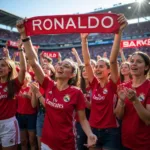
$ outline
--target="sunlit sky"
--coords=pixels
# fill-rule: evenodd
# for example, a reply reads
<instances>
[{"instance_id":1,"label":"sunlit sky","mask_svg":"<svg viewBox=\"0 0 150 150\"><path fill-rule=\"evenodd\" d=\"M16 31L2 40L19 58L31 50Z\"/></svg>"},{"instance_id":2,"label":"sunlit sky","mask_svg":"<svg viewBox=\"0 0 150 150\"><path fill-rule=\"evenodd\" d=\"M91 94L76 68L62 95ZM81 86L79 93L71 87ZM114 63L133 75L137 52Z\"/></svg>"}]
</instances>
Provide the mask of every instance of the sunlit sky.
<instances>
[{"instance_id":1,"label":"sunlit sky","mask_svg":"<svg viewBox=\"0 0 150 150\"><path fill-rule=\"evenodd\" d=\"M6 11L14 14L21 17L28 17L44 15L53 15L64 14L68 14L85 13L94 11L94 9L102 7L103 8L108 8L113 6L113 4L121 3L124 4L136 1L134 0L0 0L0 9L2 9Z\"/></svg>"}]
</instances>

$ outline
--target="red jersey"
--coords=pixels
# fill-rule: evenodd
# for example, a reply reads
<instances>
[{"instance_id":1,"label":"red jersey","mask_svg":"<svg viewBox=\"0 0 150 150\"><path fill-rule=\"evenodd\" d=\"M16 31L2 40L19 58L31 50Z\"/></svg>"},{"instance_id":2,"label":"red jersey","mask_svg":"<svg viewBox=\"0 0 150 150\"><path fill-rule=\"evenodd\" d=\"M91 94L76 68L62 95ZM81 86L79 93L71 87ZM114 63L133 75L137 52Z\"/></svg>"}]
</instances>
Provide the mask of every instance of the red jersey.
<instances>
[{"instance_id":1,"label":"red jersey","mask_svg":"<svg viewBox=\"0 0 150 150\"><path fill-rule=\"evenodd\" d=\"M86 89L86 93L84 94L85 100L86 101L91 102L92 92L90 87L89 87L87 88ZM90 112L90 109L88 108L85 109L86 117L89 121ZM76 122L79 122L79 118L77 113L75 118L76 120Z\"/></svg>"},{"instance_id":2,"label":"red jersey","mask_svg":"<svg viewBox=\"0 0 150 150\"><path fill-rule=\"evenodd\" d=\"M31 99L23 97L22 95L24 94L28 94L30 89L31 88L27 87L25 88L21 88L21 89L19 93L16 98L17 98L18 105L17 112L21 114L35 114L37 109L32 107L31 103Z\"/></svg>"},{"instance_id":3,"label":"red jersey","mask_svg":"<svg viewBox=\"0 0 150 150\"><path fill-rule=\"evenodd\" d=\"M91 108L90 117L89 121L91 126L92 127L100 129L111 128L115 128L119 126L118 122L117 121L114 113L114 109L117 101L117 97L116 93L117 89L117 85L110 79L106 86L102 88L100 84L96 78L94 76L94 78L91 84L90 85L92 89L92 95Z\"/></svg>"},{"instance_id":4,"label":"red jersey","mask_svg":"<svg viewBox=\"0 0 150 150\"><path fill-rule=\"evenodd\" d=\"M133 105L127 98L125 101L125 107L124 116L122 122L122 139L123 145L134 150L150 150L150 126L148 126L141 120L136 111L136 110ZM135 88L138 99L146 109L146 104L150 104L150 81L146 80L142 85L136 88ZM130 88L132 87L132 82L128 83L123 85L127 87Z\"/></svg>"},{"instance_id":5,"label":"red jersey","mask_svg":"<svg viewBox=\"0 0 150 150\"><path fill-rule=\"evenodd\" d=\"M51 149L56 150L75 150L75 122L74 116L75 118L75 112L78 110L84 110L85 108L85 101L83 93L80 90L73 86L70 86L66 89L62 91L58 90L55 83L51 80L49 78L45 77L44 81L42 85L42 86L45 91L45 108L46 110L45 117L42 134L42 141L43 143L48 145Z\"/></svg>"},{"instance_id":6,"label":"red jersey","mask_svg":"<svg viewBox=\"0 0 150 150\"><path fill-rule=\"evenodd\" d=\"M0 83L0 120L8 119L14 116L15 116L17 108L17 105L16 98L12 99L8 99L8 92L7 94L8 89L7 88L8 82L4 83ZM15 95L18 94L19 90L20 90L22 85L20 83L18 80L18 78L14 79L15 83L14 81L15 85L16 91Z\"/></svg>"}]
</instances>

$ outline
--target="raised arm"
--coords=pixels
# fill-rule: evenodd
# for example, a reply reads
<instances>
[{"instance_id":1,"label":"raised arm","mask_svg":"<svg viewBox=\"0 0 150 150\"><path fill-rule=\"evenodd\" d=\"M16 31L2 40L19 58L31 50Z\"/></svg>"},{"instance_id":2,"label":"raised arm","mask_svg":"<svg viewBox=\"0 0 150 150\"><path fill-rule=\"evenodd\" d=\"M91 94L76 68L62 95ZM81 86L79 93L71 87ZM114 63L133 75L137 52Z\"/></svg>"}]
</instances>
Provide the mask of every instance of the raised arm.
<instances>
[{"instance_id":1,"label":"raised arm","mask_svg":"<svg viewBox=\"0 0 150 150\"><path fill-rule=\"evenodd\" d=\"M84 59L85 68L87 73L88 79L90 83L93 81L94 77L94 73L90 63L90 55L88 47L88 42L87 37L88 39L88 34L86 33L81 33L81 37L82 49L83 61Z\"/></svg>"},{"instance_id":2,"label":"raised arm","mask_svg":"<svg viewBox=\"0 0 150 150\"><path fill-rule=\"evenodd\" d=\"M6 57L10 59L11 59L9 53L9 51L7 47L3 47L3 52L5 56Z\"/></svg>"},{"instance_id":3,"label":"raised arm","mask_svg":"<svg viewBox=\"0 0 150 150\"><path fill-rule=\"evenodd\" d=\"M110 66L111 74L111 78L114 83L117 83L118 79L118 72L117 59L120 47L121 38L123 29L127 26L127 21L124 15L120 14L118 20L119 23L121 24L118 34L115 34L114 42L112 48L110 56Z\"/></svg>"},{"instance_id":4,"label":"raised arm","mask_svg":"<svg viewBox=\"0 0 150 150\"><path fill-rule=\"evenodd\" d=\"M72 48L72 53L75 57L78 64L78 66L82 65L82 62L80 58L78 53L75 48Z\"/></svg>"},{"instance_id":5,"label":"raised arm","mask_svg":"<svg viewBox=\"0 0 150 150\"><path fill-rule=\"evenodd\" d=\"M122 48L120 48L120 54L122 62L125 62L126 60L124 53Z\"/></svg>"},{"instance_id":6,"label":"raised arm","mask_svg":"<svg viewBox=\"0 0 150 150\"><path fill-rule=\"evenodd\" d=\"M42 84L44 80L45 75L39 63L38 62L37 54L35 50L34 49L34 48L30 39L30 37L27 37L25 32L24 21L25 20L21 20L19 21L18 21L16 26L21 36L21 38L23 42L27 58L28 58L29 63L33 69L35 73L35 74L37 77L39 83Z\"/></svg>"}]
</instances>

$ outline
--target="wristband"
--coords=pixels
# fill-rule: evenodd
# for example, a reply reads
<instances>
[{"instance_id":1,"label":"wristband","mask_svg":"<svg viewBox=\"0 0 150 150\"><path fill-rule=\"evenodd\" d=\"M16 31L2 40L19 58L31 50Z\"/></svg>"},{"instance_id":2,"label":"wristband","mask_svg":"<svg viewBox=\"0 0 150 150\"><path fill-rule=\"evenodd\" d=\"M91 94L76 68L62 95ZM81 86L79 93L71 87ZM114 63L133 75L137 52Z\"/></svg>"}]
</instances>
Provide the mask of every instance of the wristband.
<instances>
[{"instance_id":1,"label":"wristband","mask_svg":"<svg viewBox=\"0 0 150 150\"><path fill-rule=\"evenodd\" d=\"M28 38L22 39L22 42L26 42L30 40L30 37L26 37Z\"/></svg>"},{"instance_id":2,"label":"wristband","mask_svg":"<svg viewBox=\"0 0 150 150\"><path fill-rule=\"evenodd\" d=\"M21 52L24 50L21 48L19 49L17 50Z\"/></svg>"}]
</instances>

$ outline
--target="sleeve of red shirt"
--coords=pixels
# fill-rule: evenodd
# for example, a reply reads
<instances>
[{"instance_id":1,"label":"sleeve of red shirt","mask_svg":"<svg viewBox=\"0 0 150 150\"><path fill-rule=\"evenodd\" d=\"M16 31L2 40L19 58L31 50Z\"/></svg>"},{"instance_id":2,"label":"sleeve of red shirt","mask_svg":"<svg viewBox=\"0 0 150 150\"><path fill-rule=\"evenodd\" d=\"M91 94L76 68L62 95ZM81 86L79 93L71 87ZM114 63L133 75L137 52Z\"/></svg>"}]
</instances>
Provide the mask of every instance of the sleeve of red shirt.
<instances>
[{"instance_id":1,"label":"sleeve of red shirt","mask_svg":"<svg viewBox=\"0 0 150 150\"><path fill-rule=\"evenodd\" d=\"M76 111L77 110L82 110L86 108L85 99L83 94L80 89L78 92L77 101Z\"/></svg>"},{"instance_id":2,"label":"sleeve of red shirt","mask_svg":"<svg viewBox=\"0 0 150 150\"><path fill-rule=\"evenodd\" d=\"M150 86L149 86L148 95L147 96L146 104L150 104ZM149 84L150 85L150 84Z\"/></svg>"},{"instance_id":3,"label":"sleeve of red shirt","mask_svg":"<svg viewBox=\"0 0 150 150\"><path fill-rule=\"evenodd\" d=\"M45 76L44 80L41 86L44 90L45 91L49 88L53 87L54 85L54 81L49 78L46 76Z\"/></svg>"},{"instance_id":4,"label":"sleeve of red shirt","mask_svg":"<svg viewBox=\"0 0 150 150\"><path fill-rule=\"evenodd\" d=\"M14 79L15 84L16 88L16 93L18 93L19 92L21 88L24 83L20 83L18 79L18 77Z\"/></svg>"},{"instance_id":5,"label":"sleeve of red shirt","mask_svg":"<svg viewBox=\"0 0 150 150\"><path fill-rule=\"evenodd\" d=\"M91 89L95 89L99 83L96 77L94 77L92 82L88 84L90 85Z\"/></svg>"},{"instance_id":6,"label":"sleeve of red shirt","mask_svg":"<svg viewBox=\"0 0 150 150\"><path fill-rule=\"evenodd\" d=\"M114 90L112 91L117 92L117 84L119 83L114 83L110 78L109 83L110 81L111 90Z\"/></svg>"}]
</instances>

